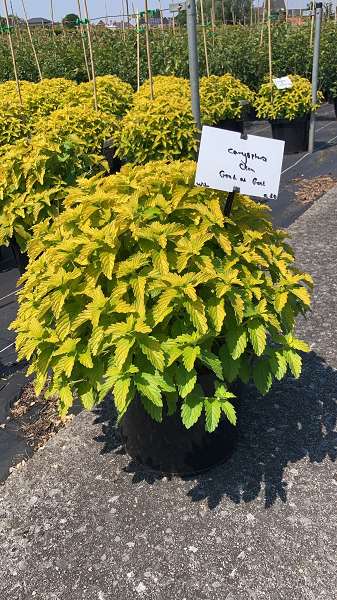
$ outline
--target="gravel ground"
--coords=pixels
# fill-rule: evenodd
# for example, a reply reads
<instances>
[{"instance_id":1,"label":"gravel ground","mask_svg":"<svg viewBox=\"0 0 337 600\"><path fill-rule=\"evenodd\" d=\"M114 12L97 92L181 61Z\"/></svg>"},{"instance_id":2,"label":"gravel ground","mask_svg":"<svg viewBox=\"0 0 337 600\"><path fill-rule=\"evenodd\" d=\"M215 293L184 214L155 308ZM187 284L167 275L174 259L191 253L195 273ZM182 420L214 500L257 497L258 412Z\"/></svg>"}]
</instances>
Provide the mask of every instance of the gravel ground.
<instances>
[{"instance_id":1,"label":"gravel ground","mask_svg":"<svg viewBox=\"0 0 337 600\"><path fill-rule=\"evenodd\" d=\"M337 357L336 324L337 187L318 201L290 227L300 265L313 274L316 284L313 314L299 325L299 333L310 342L312 351L305 359L303 375L299 381L289 378L275 386L266 398L262 398L251 388L243 399L239 447L228 462L204 475L189 479L159 477L134 465L122 451L107 409L95 415L82 413L52 439L21 469L14 472L0 490L0 599L5 600L37 599L42 600L99 600L144 598L151 600L214 600L331 600L336 597L337 579L337 469L335 463L337 452Z\"/></svg>"}]
</instances>

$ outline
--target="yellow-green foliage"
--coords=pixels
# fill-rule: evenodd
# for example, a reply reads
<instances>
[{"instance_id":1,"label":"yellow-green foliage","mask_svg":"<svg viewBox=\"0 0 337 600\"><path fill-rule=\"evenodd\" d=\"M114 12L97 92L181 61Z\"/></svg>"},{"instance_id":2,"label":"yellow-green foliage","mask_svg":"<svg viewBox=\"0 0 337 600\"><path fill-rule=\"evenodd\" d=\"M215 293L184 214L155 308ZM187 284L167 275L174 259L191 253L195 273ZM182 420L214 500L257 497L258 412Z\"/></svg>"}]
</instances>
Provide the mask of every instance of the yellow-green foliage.
<instances>
[{"instance_id":1,"label":"yellow-green foliage","mask_svg":"<svg viewBox=\"0 0 337 600\"><path fill-rule=\"evenodd\" d=\"M116 76L112 75L97 77L96 79L98 106L100 110L118 117L122 117L132 104L133 94L132 88L129 84L124 82ZM74 105L89 103L90 107L94 107L93 90L93 82L87 82L77 85L76 94L70 93L68 97L69 104Z\"/></svg>"},{"instance_id":2,"label":"yellow-green foliage","mask_svg":"<svg viewBox=\"0 0 337 600\"><path fill-rule=\"evenodd\" d=\"M73 185L79 176L91 176L96 172L105 168L105 163L100 154L101 144L105 139L110 138L116 126L116 118L86 107L69 107L55 111L47 118L42 119L39 126L39 132L30 139L20 140L16 144L7 147L0 163L0 244L8 244L13 234L23 251L32 233L32 227L38 222L48 217L55 217L62 209L62 202L69 186Z\"/></svg>"},{"instance_id":3,"label":"yellow-green foliage","mask_svg":"<svg viewBox=\"0 0 337 600\"><path fill-rule=\"evenodd\" d=\"M272 91L269 82L262 85L256 95L254 104L258 118L274 120L279 119L286 119L290 121L300 116L304 116L317 109L323 98L322 92L318 92L318 104L312 105L312 97L311 82L305 78L295 75L288 75L293 84L291 88L280 90L273 84Z\"/></svg>"},{"instance_id":4,"label":"yellow-green foliage","mask_svg":"<svg viewBox=\"0 0 337 600\"><path fill-rule=\"evenodd\" d=\"M15 82L11 81L0 84L0 144L14 143L15 141L28 135L36 130L36 122L40 117L49 115L51 112L64 105L67 95L71 90L73 95L75 94L77 87L75 83L61 78L46 80L36 83L21 81L20 87L23 106L21 106Z\"/></svg>"},{"instance_id":5,"label":"yellow-green foliage","mask_svg":"<svg viewBox=\"0 0 337 600\"><path fill-rule=\"evenodd\" d=\"M188 80L179 77L159 75L154 77L153 78L153 85L154 97L157 98L164 95L168 103L173 95L184 96L190 98L190 85ZM143 83L138 92L135 93L134 98L135 105L139 100L146 99L150 99L150 88L149 79Z\"/></svg>"},{"instance_id":6,"label":"yellow-green foliage","mask_svg":"<svg viewBox=\"0 0 337 600\"><path fill-rule=\"evenodd\" d=\"M241 119L248 106L241 101L252 105L254 98L254 93L244 84L230 74L226 74L222 76L213 76L200 78L200 95L201 111L203 124L207 124L211 125L222 119Z\"/></svg>"},{"instance_id":7,"label":"yellow-green foliage","mask_svg":"<svg viewBox=\"0 0 337 600\"><path fill-rule=\"evenodd\" d=\"M132 163L141 164L154 160L164 159L168 161L183 158L195 158L197 146L197 131L192 114L190 101L181 96L173 95L169 99L162 95L153 100L139 99L137 103L123 118L114 138L117 150L117 154L120 158Z\"/></svg>"},{"instance_id":8,"label":"yellow-green foliage","mask_svg":"<svg viewBox=\"0 0 337 600\"><path fill-rule=\"evenodd\" d=\"M30 244L31 260L19 293L20 309L12 328L16 330L18 356L32 361L28 372L36 375L36 391L40 392L50 374L49 395L59 394L61 414L66 415L76 392L86 408L90 409L112 389L117 411L122 416L132 401L142 403L146 411L157 421L161 421L163 404L172 414L178 406L184 426L191 427L205 410L205 424L208 431L215 430L222 412L235 424L235 412L227 386L238 377L247 383L251 378L263 394L271 388L273 378L282 379L289 369L296 378L301 372L301 358L297 351L308 347L294 336L294 318L307 310L310 300L306 284L310 286L311 278L295 269L293 255L282 232L273 229L264 206L242 196L236 198L231 219L224 218L222 210L228 194L194 186L195 163L189 161L168 163L162 161L136 167L125 166L120 173L106 178L97 177L73 188L65 202L66 209L52 225L40 223ZM214 372L215 390L213 397L207 397L196 380L200 365Z\"/></svg>"}]
</instances>

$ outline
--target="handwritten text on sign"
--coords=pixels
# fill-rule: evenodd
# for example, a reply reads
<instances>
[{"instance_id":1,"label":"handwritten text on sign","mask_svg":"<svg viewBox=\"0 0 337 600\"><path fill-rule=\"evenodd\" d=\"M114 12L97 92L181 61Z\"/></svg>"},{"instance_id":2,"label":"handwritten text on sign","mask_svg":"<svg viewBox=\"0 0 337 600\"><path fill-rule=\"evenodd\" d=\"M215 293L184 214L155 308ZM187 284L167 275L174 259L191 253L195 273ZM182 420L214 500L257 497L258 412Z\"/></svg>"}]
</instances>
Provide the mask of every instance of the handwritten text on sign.
<instances>
[{"instance_id":1,"label":"handwritten text on sign","mask_svg":"<svg viewBox=\"0 0 337 600\"><path fill-rule=\"evenodd\" d=\"M196 186L203 186L225 191L231 191L235 188L239 188L241 193L267 199L276 199L278 195L284 148L284 141L249 135L245 139L241 138L241 134L204 125L202 133L195 182Z\"/></svg>"}]
</instances>

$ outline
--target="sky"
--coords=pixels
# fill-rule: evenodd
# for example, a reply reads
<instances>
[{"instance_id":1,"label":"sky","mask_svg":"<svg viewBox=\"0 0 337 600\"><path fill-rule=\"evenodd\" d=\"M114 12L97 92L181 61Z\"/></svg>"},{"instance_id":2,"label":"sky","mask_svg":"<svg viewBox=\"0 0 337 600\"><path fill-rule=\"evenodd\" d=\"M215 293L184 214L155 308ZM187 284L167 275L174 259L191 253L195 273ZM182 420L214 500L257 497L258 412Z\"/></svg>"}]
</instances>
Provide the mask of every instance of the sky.
<instances>
[{"instance_id":1,"label":"sky","mask_svg":"<svg viewBox=\"0 0 337 600\"><path fill-rule=\"evenodd\" d=\"M118 15L122 13L122 0L87 0L90 19L105 16L107 7L108 14L112 16ZM28 17L41 17L50 18L50 0L24 0ZM77 0L53 0L54 16L55 20L60 20L68 13L72 12L77 13ZM7 0L9 12L12 12L11 5L12 4L14 14L18 14L21 18L23 15L21 0ZM307 0L288 0L288 8L301 8L307 5ZM129 0L129 8L131 13L133 4L135 9L144 10L144 0ZM148 8L159 8L159 0L148 0ZM162 8L167 8L171 2L173 3L178 0L161 0ZM0 13L2 13L2 2L0 1ZM262 5L262 0L260 0L260 5Z\"/></svg>"}]
</instances>

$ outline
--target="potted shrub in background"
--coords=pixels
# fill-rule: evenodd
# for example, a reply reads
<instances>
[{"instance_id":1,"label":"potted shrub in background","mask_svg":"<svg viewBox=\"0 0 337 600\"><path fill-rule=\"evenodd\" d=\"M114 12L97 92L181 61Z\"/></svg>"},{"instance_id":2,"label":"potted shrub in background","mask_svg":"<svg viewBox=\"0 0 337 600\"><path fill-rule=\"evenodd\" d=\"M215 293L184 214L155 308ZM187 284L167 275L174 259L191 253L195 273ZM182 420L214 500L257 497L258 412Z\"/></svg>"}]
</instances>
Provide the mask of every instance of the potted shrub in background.
<instances>
[{"instance_id":1,"label":"potted shrub in background","mask_svg":"<svg viewBox=\"0 0 337 600\"><path fill-rule=\"evenodd\" d=\"M190 100L182 95L173 94L169 99L164 95L160 95L154 99L140 98L134 106L123 118L113 137L116 148L116 156L123 161L138 164L144 164L152 160L164 159L168 161L184 158L188 159L195 158L197 150L198 131L196 127L192 113Z\"/></svg>"},{"instance_id":2,"label":"potted shrub in background","mask_svg":"<svg viewBox=\"0 0 337 600\"><path fill-rule=\"evenodd\" d=\"M255 107L258 118L268 119L271 123L273 138L285 141L285 152L286 154L304 151L308 149L309 128L311 112L316 110L323 98L321 92L318 92L318 104L312 105L312 98L311 81L297 75L288 75L293 84L291 88L279 90L273 83L272 90L268 81L262 85L256 95L255 100Z\"/></svg>"},{"instance_id":3,"label":"potted shrub in background","mask_svg":"<svg viewBox=\"0 0 337 600\"><path fill-rule=\"evenodd\" d=\"M30 361L29 373L34 374L37 394L49 382L49 396L58 395L61 414L65 416L77 396L85 408L91 409L112 392L127 450L135 459L164 472L187 473L203 470L227 456L233 448L238 398L234 398L232 385L236 380L253 381L262 394L268 393L274 379L282 379L289 370L297 378L302 370L299 350L307 351L307 345L294 336L295 316L305 313L310 303L311 278L293 267L294 257L283 232L273 229L265 207L244 196L237 196L231 218L224 217L223 208L228 194L194 186L195 162L189 161L168 163L159 161L136 167L126 166L116 175L85 180L70 192L65 202L65 210L50 226L47 221L36 226L29 247L30 260L19 294L20 309L12 328L16 330L18 356Z\"/></svg>"},{"instance_id":4,"label":"potted shrub in background","mask_svg":"<svg viewBox=\"0 0 337 600\"><path fill-rule=\"evenodd\" d=\"M75 184L78 177L89 177L98 172L106 172L107 165L101 154L102 142L109 137L117 126L116 117L95 110L87 106L61 108L40 120L37 126L38 132L29 139L24 139L6 147L1 159L0 172L0 245L7 245L13 240L12 247L21 271L26 265L26 258L19 259L19 252L25 252L32 233L33 226L47 218L54 218L62 211L64 198L69 187Z\"/></svg>"},{"instance_id":5,"label":"potted shrub in background","mask_svg":"<svg viewBox=\"0 0 337 600\"><path fill-rule=\"evenodd\" d=\"M244 129L244 119L248 111L254 100L254 93L244 84L230 74L226 74L222 76L216 76L202 77L200 81L200 99L202 119L203 124L208 125L214 125L220 128L243 133Z\"/></svg>"},{"instance_id":6,"label":"potted shrub in background","mask_svg":"<svg viewBox=\"0 0 337 600\"><path fill-rule=\"evenodd\" d=\"M329 90L331 100L334 106L334 108L336 119L337 117L337 81L335 81L331 86Z\"/></svg>"}]
</instances>

